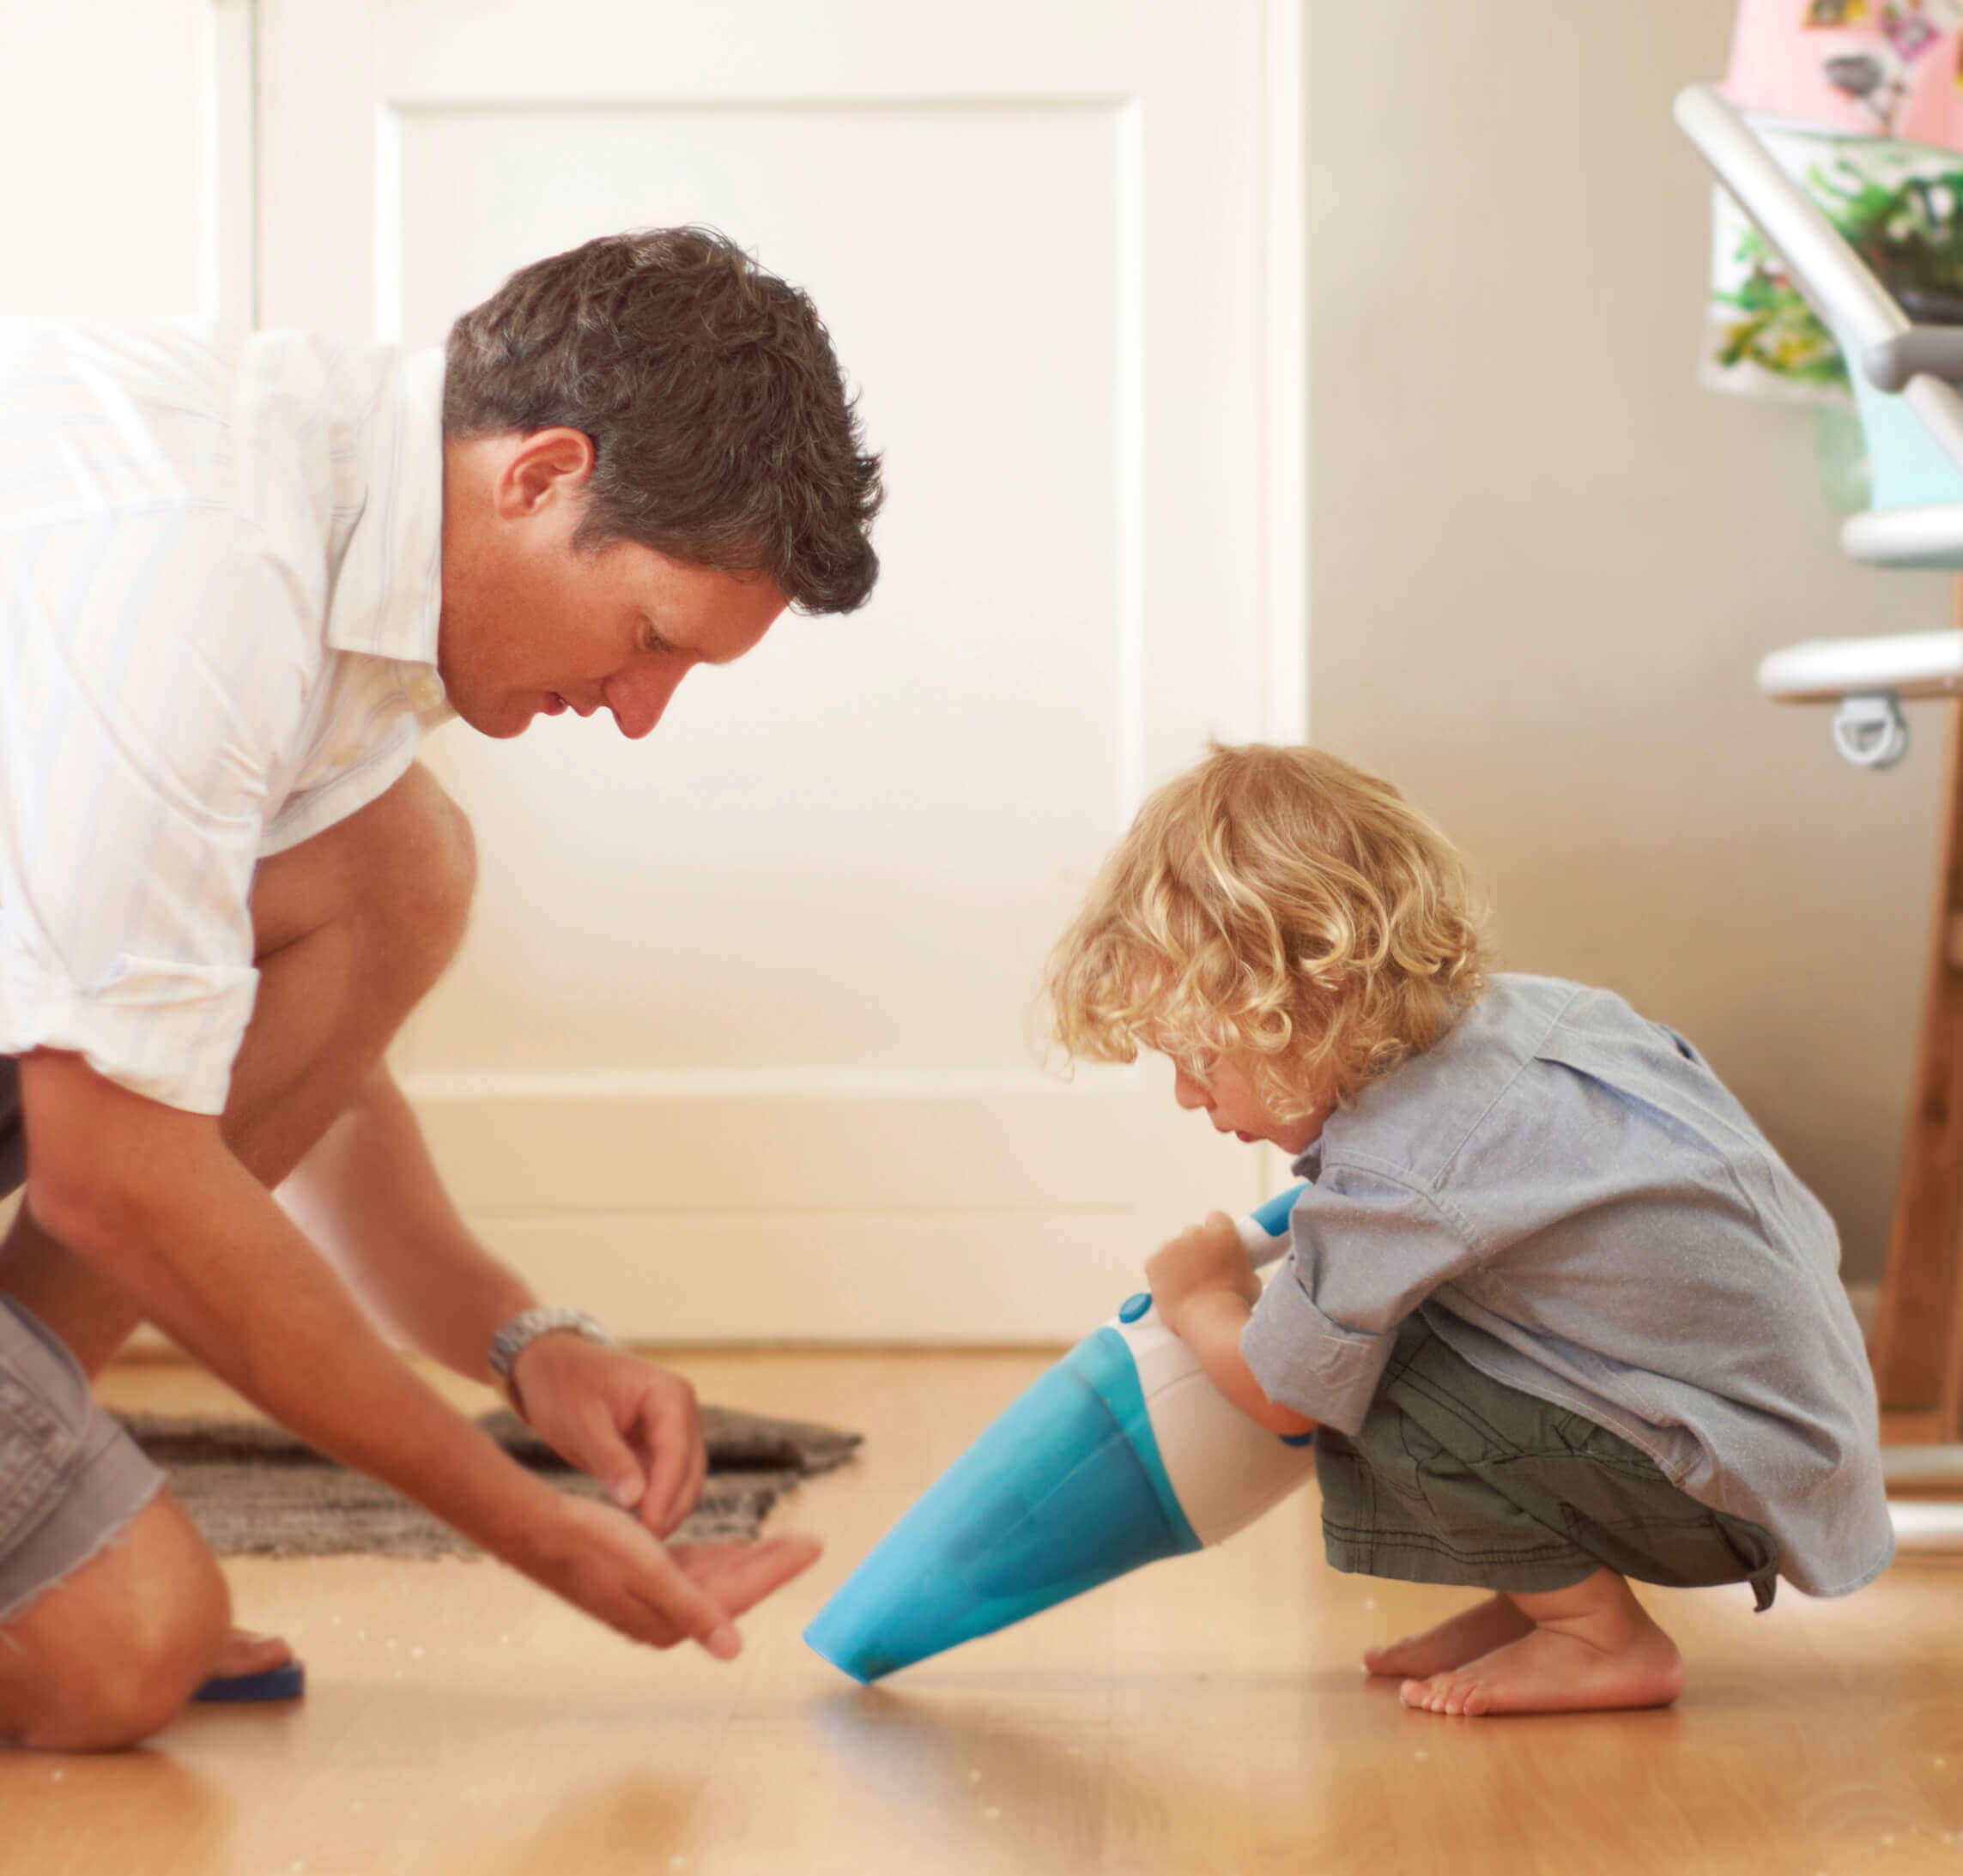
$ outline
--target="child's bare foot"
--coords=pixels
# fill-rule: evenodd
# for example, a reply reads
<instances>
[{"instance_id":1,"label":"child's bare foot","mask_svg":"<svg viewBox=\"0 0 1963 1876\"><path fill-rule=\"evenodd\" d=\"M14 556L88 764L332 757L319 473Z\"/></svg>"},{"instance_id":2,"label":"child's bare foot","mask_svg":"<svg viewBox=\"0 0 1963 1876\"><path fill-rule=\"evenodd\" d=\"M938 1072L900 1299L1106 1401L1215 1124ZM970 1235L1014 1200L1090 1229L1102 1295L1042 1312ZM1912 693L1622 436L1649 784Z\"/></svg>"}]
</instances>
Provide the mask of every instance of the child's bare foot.
<instances>
[{"instance_id":1,"label":"child's bare foot","mask_svg":"<svg viewBox=\"0 0 1963 1876\"><path fill-rule=\"evenodd\" d=\"M1456 1614L1422 1633L1364 1651L1364 1666L1372 1674L1424 1679L1467 1663L1532 1631L1533 1624L1506 1595L1496 1595L1485 1602Z\"/></svg>"},{"instance_id":2,"label":"child's bare foot","mask_svg":"<svg viewBox=\"0 0 1963 1876\"><path fill-rule=\"evenodd\" d=\"M1622 1577L1605 1569L1567 1590L1509 1597L1532 1625L1530 1631L1458 1667L1406 1681L1399 1691L1405 1705L1434 1713L1466 1716L1627 1709L1666 1705L1677 1697L1684 1680L1681 1659L1674 1643L1643 1609Z\"/></svg>"}]
</instances>

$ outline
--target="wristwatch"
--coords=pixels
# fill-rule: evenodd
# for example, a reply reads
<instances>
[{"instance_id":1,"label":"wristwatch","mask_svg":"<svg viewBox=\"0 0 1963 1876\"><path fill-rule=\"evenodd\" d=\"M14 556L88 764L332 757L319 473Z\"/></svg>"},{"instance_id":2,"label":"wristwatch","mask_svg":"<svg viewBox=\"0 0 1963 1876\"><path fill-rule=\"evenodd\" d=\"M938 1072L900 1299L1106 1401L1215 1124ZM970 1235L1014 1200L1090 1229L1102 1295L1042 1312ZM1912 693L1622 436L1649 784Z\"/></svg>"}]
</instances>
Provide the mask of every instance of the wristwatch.
<instances>
[{"instance_id":1,"label":"wristwatch","mask_svg":"<svg viewBox=\"0 0 1963 1876\"><path fill-rule=\"evenodd\" d=\"M524 1413L512 1371L517 1358L530 1343L545 1334L566 1330L609 1347L618 1345L601 1324L584 1311L566 1306L548 1305L532 1308L509 1320L496 1331L488 1353L488 1365L500 1383L515 1410Z\"/></svg>"}]
</instances>

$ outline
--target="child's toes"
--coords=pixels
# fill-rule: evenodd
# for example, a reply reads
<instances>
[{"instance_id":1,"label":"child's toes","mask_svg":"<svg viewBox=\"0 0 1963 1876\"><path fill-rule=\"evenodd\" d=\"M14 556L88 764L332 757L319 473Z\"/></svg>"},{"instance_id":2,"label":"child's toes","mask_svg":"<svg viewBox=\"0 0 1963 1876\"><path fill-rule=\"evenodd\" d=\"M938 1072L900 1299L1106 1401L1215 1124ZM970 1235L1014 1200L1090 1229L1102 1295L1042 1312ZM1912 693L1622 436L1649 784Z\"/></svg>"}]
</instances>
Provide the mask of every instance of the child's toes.
<instances>
[{"instance_id":1,"label":"child's toes","mask_svg":"<svg viewBox=\"0 0 1963 1876\"><path fill-rule=\"evenodd\" d=\"M1487 1687L1481 1682L1469 1677L1460 1677L1453 1679L1445 1691L1442 1704L1431 1710L1455 1716L1475 1717L1485 1714L1490 1710L1491 1697Z\"/></svg>"},{"instance_id":2,"label":"child's toes","mask_svg":"<svg viewBox=\"0 0 1963 1876\"><path fill-rule=\"evenodd\" d=\"M1476 1683L1458 1677L1441 1674L1424 1680L1412 1679L1404 1682L1400 1690L1400 1698L1406 1706L1431 1713L1454 1716L1475 1710L1468 1703L1481 1695ZM1477 1710L1483 1710L1483 1698Z\"/></svg>"}]
</instances>

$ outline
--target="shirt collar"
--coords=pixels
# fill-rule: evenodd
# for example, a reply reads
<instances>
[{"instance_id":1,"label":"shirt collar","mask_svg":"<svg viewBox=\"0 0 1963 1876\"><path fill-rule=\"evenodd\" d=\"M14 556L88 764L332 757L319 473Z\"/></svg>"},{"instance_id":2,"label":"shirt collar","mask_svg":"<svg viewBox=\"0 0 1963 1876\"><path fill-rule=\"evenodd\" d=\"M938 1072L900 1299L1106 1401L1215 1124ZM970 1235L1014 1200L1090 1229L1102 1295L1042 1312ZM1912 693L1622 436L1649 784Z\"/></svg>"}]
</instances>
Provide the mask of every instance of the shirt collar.
<instances>
[{"instance_id":1,"label":"shirt collar","mask_svg":"<svg viewBox=\"0 0 1963 1876\"><path fill-rule=\"evenodd\" d=\"M336 579L326 621L325 640L331 649L436 666L441 596L443 351L434 348L405 354L392 349L372 355L381 368L351 427L350 442L363 491L362 502Z\"/></svg>"}]
</instances>

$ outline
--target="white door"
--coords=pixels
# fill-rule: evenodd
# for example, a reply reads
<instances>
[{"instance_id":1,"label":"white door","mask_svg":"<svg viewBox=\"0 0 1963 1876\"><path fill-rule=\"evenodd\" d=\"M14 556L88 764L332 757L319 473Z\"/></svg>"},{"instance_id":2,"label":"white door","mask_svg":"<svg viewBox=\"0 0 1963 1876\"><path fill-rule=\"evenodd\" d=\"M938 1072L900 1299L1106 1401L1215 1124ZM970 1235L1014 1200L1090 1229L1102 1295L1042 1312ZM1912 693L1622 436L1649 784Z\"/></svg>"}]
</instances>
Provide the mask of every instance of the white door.
<instances>
[{"instance_id":1,"label":"white door","mask_svg":"<svg viewBox=\"0 0 1963 1876\"><path fill-rule=\"evenodd\" d=\"M811 293L830 326L891 490L876 538L886 570L872 605L850 619L785 619L742 664L692 676L651 741L630 746L603 719L543 721L516 744L445 730L431 757L476 820L482 856L482 898L467 950L397 1052L439 1159L472 1219L540 1288L649 1338L997 1340L1075 1335L1134 1286L1140 1257L1189 1218L1257 1202L1284 1171L1173 1109L1163 1063L1057 1079L1043 1066L1033 1006L1044 954L1146 787L1200 756L1207 738L1301 733L1299 26L1292 5L754 0L723 6L655 0L262 0L258 318L427 345L518 263L624 226L710 222Z\"/></svg>"}]
</instances>

